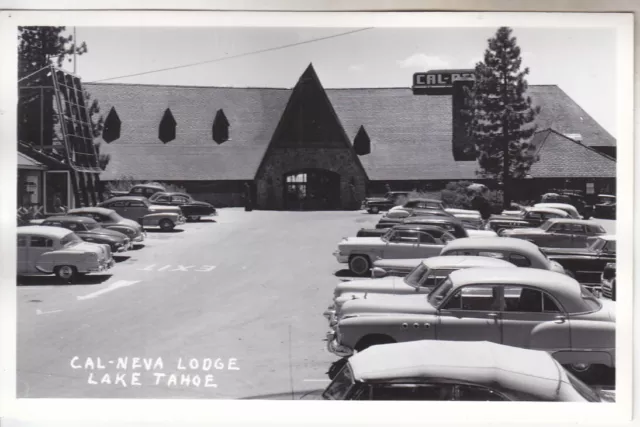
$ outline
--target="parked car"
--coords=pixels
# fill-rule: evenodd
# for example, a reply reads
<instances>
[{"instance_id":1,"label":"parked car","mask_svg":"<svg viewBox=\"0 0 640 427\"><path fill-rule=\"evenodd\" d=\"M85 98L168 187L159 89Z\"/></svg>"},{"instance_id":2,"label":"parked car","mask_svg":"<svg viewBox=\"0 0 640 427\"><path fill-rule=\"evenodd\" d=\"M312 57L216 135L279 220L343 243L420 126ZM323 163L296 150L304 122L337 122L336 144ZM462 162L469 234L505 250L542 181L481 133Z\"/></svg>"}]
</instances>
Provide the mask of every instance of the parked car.
<instances>
[{"instance_id":1,"label":"parked car","mask_svg":"<svg viewBox=\"0 0 640 427\"><path fill-rule=\"evenodd\" d=\"M95 272L102 272L108 270L115 264L108 245L85 242L72 231L65 228L36 225L19 227L17 234L17 272L19 276L38 274L55 274L58 278L69 281L74 280L79 275Z\"/></svg>"},{"instance_id":2,"label":"parked car","mask_svg":"<svg viewBox=\"0 0 640 427\"><path fill-rule=\"evenodd\" d=\"M455 219L455 217L451 214L441 210L414 210L410 212L402 210L390 211L386 215L382 216L376 226L379 229L388 229L395 225L403 223L407 218L416 218L425 216Z\"/></svg>"},{"instance_id":3,"label":"parked car","mask_svg":"<svg viewBox=\"0 0 640 427\"><path fill-rule=\"evenodd\" d=\"M443 228L453 235L457 238L472 237L486 237L497 236L497 233L491 230L471 230L464 228L464 225L462 221L456 218L436 216L418 216L405 218L401 224L410 225L428 225L437 226ZM380 236L386 233L387 229L378 228L372 229L361 228L357 233L357 237L367 237Z\"/></svg>"},{"instance_id":4,"label":"parked car","mask_svg":"<svg viewBox=\"0 0 640 427\"><path fill-rule=\"evenodd\" d=\"M599 194L597 197L597 202L594 207L594 211L593 215L598 218L607 219L616 219L616 196L610 195Z\"/></svg>"},{"instance_id":5,"label":"parked car","mask_svg":"<svg viewBox=\"0 0 640 427\"><path fill-rule=\"evenodd\" d=\"M375 197L367 198L362 202L361 209L365 210L372 214L376 214L382 211L387 211L397 205L403 202L408 196L410 192L403 191L387 192L383 197Z\"/></svg>"},{"instance_id":6,"label":"parked car","mask_svg":"<svg viewBox=\"0 0 640 427\"><path fill-rule=\"evenodd\" d=\"M513 215L492 215L487 221L484 229L489 229L499 233L503 230L517 228L526 228L537 227L548 220L555 218L568 218L569 214L562 210L550 208L537 208L527 208L517 216Z\"/></svg>"},{"instance_id":7,"label":"parked car","mask_svg":"<svg viewBox=\"0 0 640 427\"><path fill-rule=\"evenodd\" d=\"M188 219L198 221L201 217L212 216L217 216L217 212L215 207L209 203L195 200L189 195L184 193L170 192L158 192L149 197L149 202L156 205L179 206L184 216Z\"/></svg>"},{"instance_id":8,"label":"parked car","mask_svg":"<svg viewBox=\"0 0 640 427\"><path fill-rule=\"evenodd\" d=\"M508 261L519 267L527 267L538 269L548 270L565 274L565 270L561 264L552 260L535 244L525 240L506 237L496 237L492 238L475 238L457 239L448 243L442 250L440 256L481 256L492 257Z\"/></svg>"},{"instance_id":9,"label":"parked car","mask_svg":"<svg viewBox=\"0 0 640 427\"><path fill-rule=\"evenodd\" d=\"M374 345L426 339L465 341L484 340L517 347L548 351L561 363L582 376L594 378L606 371L606 367L615 367L615 303L597 298L569 276L533 268L471 268L453 272L426 296L421 294L399 296L376 294L366 299L356 299L344 303L336 325L327 335L329 351L341 357L347 357Z\"/></svg>"},{"instance_id":10,"label":"parked car","mask_svg":"<svg viewBox=\"0 0 640 427\"><path fill-rule=\"evenodd\" d=\"M129 196L136 196L148 198L154 194L160 192L166 192L165 187L159 184L148 183L146 184L141 184L135 185L128 191L110 191L110 197Z\"/></svg>"},{"instance_id":11,"label":"parked car","mask_svg":"<svg viewBox=\"0 0 640 427\"><path fill-rule=\"evenodd\" d=\"M362 276L370 273L372 262L379 258L426 258L438 255L447 242L456 238L441 227L412 225L398 225L380 237L354 237L344 238L338 245L338 250L333 253L339 263L347 263L352 273Z\"/></svg>"},{"instance_id":12,"label":"parked car","mask_svg":"<svg viewBox=\"0 0 640 427\"><path fill-rule=\"evenodd\" d=\"M612 301L616 301L616 263L608 263L605 267L603 272L601 276L601 296L605 298L611 299Z\"/></svg>"},{"instance_id":13,"label":"parked car","mask_svg":"<svg viewBox=\"0 0 640 427\"><path fill-rule=\"evenodd\" d=\"M615 391L593 389L566 370L548 352L513 347L486 341L470 341L466 342L421 340L416 341L373 346L359 353L347 360L321 395L324 400L435 401L533 401L556 402L615 402Z\"/></svg>"},{"instance_id":14,"label":"parked car","mask_svg":"<svg viewBox=\"0 0 640 427\"><path fill-rule=\"evenodd\" d=\"M112 198L97 205L101 207L112 209L125 218L137 221L144 227L159 227L164 231L172 231L176 226L184 224L186 221L179 206L172 206L154 205L147 199L143 197L131 196L121 196Z\"/></svg>"},{"instance_id":15,"label":"parked car","mask_svg":"<svg viewBox=\"0 0 640 427\"><path fill-rule=\"evenodd\" d=\"M146 237L146 233L138 222L122 217L115 210L98 207L86 207L69 210L66 215L88 217L92 218L96 221L103 227L110 230L114 230L122 233L128 236L133 244L140 243L144 241Z\"/></svg>"},{"instance_id":16,"label":"parked car","mask_svg":"<svg viewBox=\"0 0 640 427\"><path fill-rule=\"evenodd\" d=\"M344 282L337 285L334 291L333 302L323 314L331 325L345 302L354 299L362 298L366 299L370 294L406 295L419 293L426 294L448 276L451 272L467 268L517 268L513 263L494 258L474 256L469 257L459 256L444 256L442 257L434 257L423 260L407 275L403 277L390 276L382 278ZM385 271L381 269L384 276Z\"/></svg>"},{"instance_id":17,"label":"parked car","mask_svg":"<svg viewBox=\"0 0 640 427\"><path fill-rule=\"evenodd\" d=\"M57 216L49 217L40 224L46 226L62 227L72 231L84 241L89 242L109 245L112 252L123 252L129 250L131 246L131 239L124 234L120 232L102 227L99 223L92 218L88 217L70 216Z\"/></svg>"},{"instance_id":18,"label":"parked car","mask_svg":"<svg viewBox=\"0 0 640 427\"><path fill-rule=\"evenodd\" d=\"M600 235L592 239L590 245L584 248L544 248L543 251L550 259L561 264L568 273L574 277L581 283L590 289L599 290L600 286L600 276L607 264L616 261L616 239L614 235Z\"/></svg>"},{"instance_id":19,"label":"parked car","mask_svg":"<svg viewBox=\"0 0 640 427\"><path fill-rule=\"evenodd\" d=\"M594 237L607 234L607 231L599 224L593 221L576 219L550 219L538 227L534 228L521 228L502 230L499 236L518 238L530 241L541 247L550 248L585 248Z\"/></svg>"},{"instance_id":20,"label":"parked car","mask_svg":"<svg viewBox=\"0 0 640 427\"><path fill-rule=\"evenodd\" d=\"M550 208L562 210L568 214L570 218L577 219L582 219L582 217L574 206L570 204L562 203L538 203L533 206L535 208Z\"/></svg>"},{"instance_id":21,"label":"parked car","mask_svg":"<svg viewBox=\"0 0 640 427\"><path fill-rule=\"evenodd\" d=\"M588 219L592 216L593 206L587 203L583 193L575 190L557 189L559 190L554 190L541 196L540 203L558 203L569 204L575 207L580 214L586 219Z\"/></svg>"},{"instance_id":22,"label":"parked car","mask_svg":"<svg viewBox=\"0 0 640 427\"><path fill-rule=\"evenodd\" d=\"M443 211L451 215L460 219L474 228L478 228L482 226L482 219L479 212L475 210L468 210L464 209L450 208L447 204L440 200L434 199L416 198L410 200L399 206L394 207L389 211L402 210L410 212L423 210L430 211Z\"/></svg>"}]
</instances>

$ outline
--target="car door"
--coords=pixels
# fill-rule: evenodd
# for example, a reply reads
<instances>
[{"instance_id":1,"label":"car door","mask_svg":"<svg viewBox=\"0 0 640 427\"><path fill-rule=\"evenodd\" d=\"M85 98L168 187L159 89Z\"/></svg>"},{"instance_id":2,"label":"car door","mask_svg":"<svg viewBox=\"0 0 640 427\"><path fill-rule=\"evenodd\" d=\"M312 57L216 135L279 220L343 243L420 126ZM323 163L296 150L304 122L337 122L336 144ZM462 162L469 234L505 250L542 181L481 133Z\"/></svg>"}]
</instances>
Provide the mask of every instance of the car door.
<instances>
[{"instance_id":1,"label":"car door","mask_svg":"<svg viewBox=\"0 0 640 427\"><path fill-rule=\"evenodd\" d=\"M149 214L147 205L141 200L131 200L126 202L125 208L129 216L127 218L137 221L145 216Z\"/></svg>"},{"instance_id":2,"label":"car door","mask_svg":"<svg viewBox=\"0 0 640 427\"><path fill-rule=\"evenodd\" d=\"M533 287L517 285L503 285L502 326L502 333L503 337L502 344L517 347L548 351L558 351L570 349L570 327L569 318L558 301L548 293Z\"/></svg>"},{"instance_id":3,"label":"car door","mask_svg":"<svg viewBox=\"0 0 640 427\"><path fill-rule=\"evenodd\" d=\"M594 236L588 230L586 225L582 224L567 224L570 228L572 236L571 245L570 247L575 248L583 248L587 246L588 239Z\"/></svg>"},{"instance_id":4,"label":"car door","mask_svg":"<svg viewBox=\"0 0 640 427\"><path fill-rule=\"evenodd\" d=\"M44 254L53 250L53 240L45 236L32 235L29 240L28 255L29 269L34 273L39 272L35 267L39 263L40 257ZM48 269L52 269L54 266L47 266L39 264Z\"/></svg>"},{"instance_id":5,"label":"car door","mask_svg":"<svg viewBox=\"0 0 640 427\"><path fill-rule=\"evenodd\" d=\"M548 247L569 248L573 247L573 233L571 228L571 224L563 223L554 223L549 229L542 238L541 241L536 241L536 244L542 247Z\"/></svg>"},{"instance_id":6,"label":"car door","mask_svg":"<svg viewBox=\"0 0 640 427\"><path fill-rule=\"evenodd\" d=\"M171 196L167 195L161 195L163 196L158 196L153 199L152 204L163 205L170 205L171 203Z\"/></svg>"},{"instance_id":7,"label":"car door","mask_svg":"<svg viewBox=\"0 0 640 427\"><path fill-rule=\"evenodd\" d=\"M189 204L190 200L186 197L182 195L171 195L171 205L178 207L180 207L183 212L186 216L195 215L202 215L197 206L186 206Z\"/></svg>"},{"instance_id":8,"label":"car door","mask_svg":"<svg viewBox=\"0 0 640 427\"><path fill-rule=\"evenodd\" d=\"M387 243L383 248L383 258L388 259L395 259L418 258L420 257L419 252L419 236L417 231L413 230L395 230Z\"/></svg>"},{"instance_id":9,"label":"car door","mask_svg":"<svg viewBox=\"0 0 640 427\"><path fill-rule=\"evenodd\" d=\"M127 215L126 205L125 201L114 201L104 206L107 208L115 211L120 215L125 218L130 218Z\"/></svg>"},{"instance_id":10,"label":"car door","mask_svg":"<svg viewBox=\"0 0 640 427\"><path fill-rule=\"evenodd\" d=\"M436 339L441 340L464 341L489 341L497 343L502 342L500 311L501 303L498 285L473 285L465 286L455 291L446 298L438 309L438 321L436 327Z\"/></svg>"},{"instance_id":11,"label":"car door","mask_svg":"<svg viewBox=\"0 0 640 427\"><path fill-rule=\"evenodd\" d=\"M418 243L417 253L420 258L427 258L431 257L438 256L444 246L444 244L441 239L444 238L449 240L453 240L453 237L449 233L429 233L425 231L419 231L418 234L419 238ZM436 234L441 238L436 239Z\"/></svg>"},{"instance_id":12,"label":"car door","mask_svg":"<svg viewBox=\"0 0 640 427\"><path fill-rule=\"evenodd\" d=\"M29 248L28 244L29 238L28 236L18 236L17 241L17 274L25 273L29 273Z\"/></svg>"}]
</instances>

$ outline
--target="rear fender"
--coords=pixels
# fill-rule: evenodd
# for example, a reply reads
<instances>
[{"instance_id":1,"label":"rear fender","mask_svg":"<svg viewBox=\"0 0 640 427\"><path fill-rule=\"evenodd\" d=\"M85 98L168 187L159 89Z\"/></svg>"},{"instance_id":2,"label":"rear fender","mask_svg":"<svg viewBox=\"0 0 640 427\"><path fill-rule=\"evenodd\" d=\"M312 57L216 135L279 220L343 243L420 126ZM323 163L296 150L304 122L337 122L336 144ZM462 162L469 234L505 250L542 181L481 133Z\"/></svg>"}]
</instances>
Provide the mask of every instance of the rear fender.
<instances>
[{"instance_id":1,"label":"rear fender","mask_svg":"<svg viewBox=\"0 0 640 427\"><path fill-rule=\"evenodd\" d=\"M615 337L616 333L615 322L611 321L601 320L600 321L579 319L570 319L571 335L571 347L573 351L586 349L590 350L609 349L614 349L616 345Z\"/></svg>"},{"instance_id":2,"label":"rear fender","mask_svg":"<svg viewBox=\"0 0 640 427\"><path fill-rule=\"evenodd\" d=\"M173 223L177 223L180 215L175 213L154 213L144 216L142 219L144 224L157 224L164 219L170 219Z\"/></svg>"}]
</instances>

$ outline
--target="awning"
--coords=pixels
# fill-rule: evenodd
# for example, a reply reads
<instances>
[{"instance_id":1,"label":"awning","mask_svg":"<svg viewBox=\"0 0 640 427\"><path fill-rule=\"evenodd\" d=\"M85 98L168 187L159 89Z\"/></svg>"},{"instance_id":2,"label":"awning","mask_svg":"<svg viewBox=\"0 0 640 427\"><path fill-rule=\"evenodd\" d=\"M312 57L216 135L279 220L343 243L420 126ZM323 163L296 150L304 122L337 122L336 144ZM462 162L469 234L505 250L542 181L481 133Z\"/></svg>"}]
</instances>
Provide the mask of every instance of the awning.
<instances>
[{"instance_id":1,"label":"awning","mask_svg":"<svg viewBox=\"0 0 640 427\"><path fill-rule=\"evenodd\" d=\"M47 170L48 168L43 164L22 153L18 152L18 169L27 170Z\"/></svg>"}]
</instances>

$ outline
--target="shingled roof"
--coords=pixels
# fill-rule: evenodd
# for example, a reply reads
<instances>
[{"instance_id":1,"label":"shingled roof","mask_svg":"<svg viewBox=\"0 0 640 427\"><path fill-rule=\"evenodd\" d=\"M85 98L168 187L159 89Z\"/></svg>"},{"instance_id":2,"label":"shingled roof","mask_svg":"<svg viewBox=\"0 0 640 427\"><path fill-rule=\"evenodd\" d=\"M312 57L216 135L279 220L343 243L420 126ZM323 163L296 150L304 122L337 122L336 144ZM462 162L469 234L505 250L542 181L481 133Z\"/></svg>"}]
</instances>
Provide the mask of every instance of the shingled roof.
<instances>
[{"instance_id":1,"label":"shingled roof","mask_svg":"<svg viewBox=\"0 0 640 427\"><path fill-rule=\"evenodd\" d=\"M101 153L111 154L111 161L100 179L113 180L128 176L140 180L252 180L291 94L291 89L162 86L131 84L92 84L84 85L105 112L114 106L122 122L121 138L110 143L102 142ZM476 178L476 162L455 162L452 153L452 96L415 96L409 88L358 88L354 89L326 89L327 94L348 136L352 142L361 126L365 127L371 141L371 153L359 157L370 179L380 181L403 180L451 180ZM563 156L564 161L544 154L531 172L532 177L552 176L556 164L576 159L572 149L583 152L586 146L615 146L615 139L556 86L530 86L528 92L534 103L543 107L537 121L541 129L552 128L561 133L581 133L582 143L554 148L556 156ZM164 112L169 107L177 123L176 139L164 144L158 138L158 126ZM220 145L212 140L211 128L216 112L222 109L230 125L229 140ZM564 169L563 177L592 175L590 167L577 166ZM590 149L587 155L592 163L611 163L609 159ZM546 142L542 150L548 150L558 144ZM609 166L594 166L595 170L609 171Z\"/></svg>"}]
</instances>

